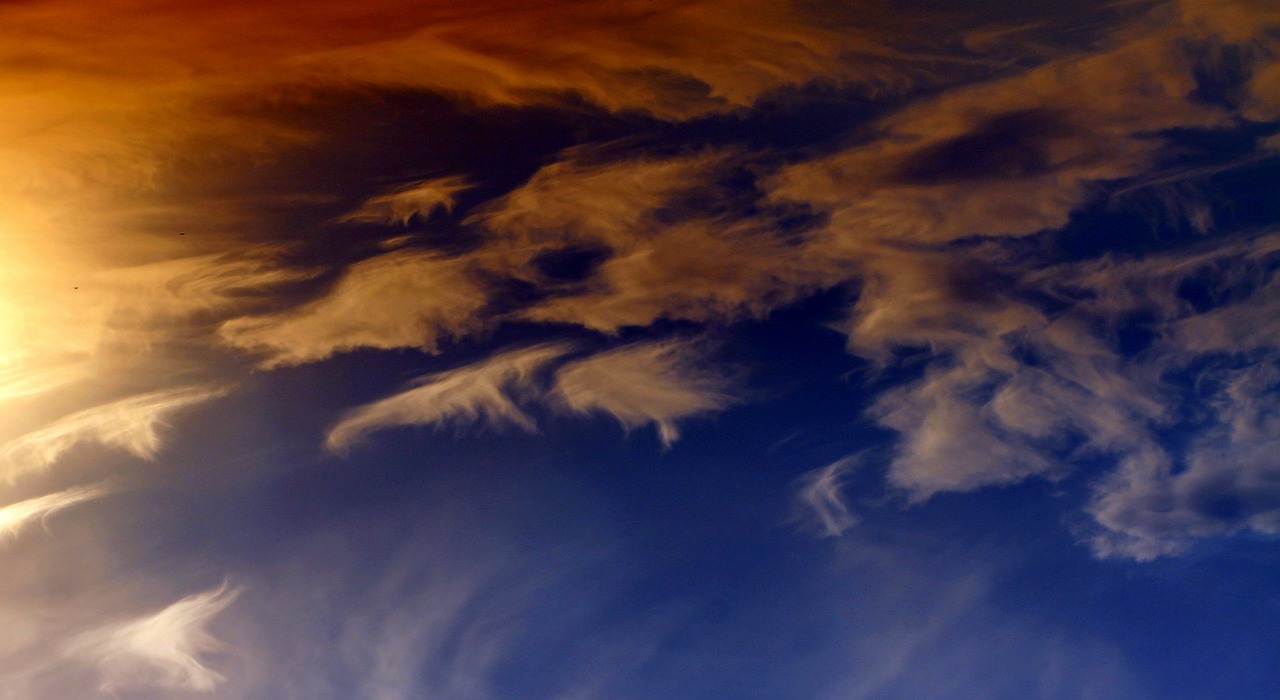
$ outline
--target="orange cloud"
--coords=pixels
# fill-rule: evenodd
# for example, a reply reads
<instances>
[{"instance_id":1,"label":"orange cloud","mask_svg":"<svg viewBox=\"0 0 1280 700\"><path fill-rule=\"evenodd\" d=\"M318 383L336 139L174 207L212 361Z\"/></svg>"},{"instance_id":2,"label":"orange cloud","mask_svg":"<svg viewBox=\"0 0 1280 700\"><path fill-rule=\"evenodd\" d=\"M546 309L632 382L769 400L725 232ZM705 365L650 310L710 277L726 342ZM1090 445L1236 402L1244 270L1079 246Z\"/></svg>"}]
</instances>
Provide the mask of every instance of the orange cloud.
<instances>
[{"instance_id":1,"label":"orange cloud","mask_svg":"<svg viewBox=\"0 0 1280 700\"><path fill-rule=\"evenodd\" d=\"M36 522L43 522L50 516L66 508L107 495L113 491L109 486L99 485L75 487L54 493L24 500L0 508L0 541L15 537L28 526Z\"/></svg>"},{"instance_id":2,"label":"orange cloud","mask_svg":"<svg viewBox=\"0 0 1280 700\"><path fill-rule=\"evenodd\" d=\"M443 338L459 336L485 326L480 313L488 301L487 291L463 262L437 255L411 251L396 251L352 265L327 295L300 307L262 316L246 316L230 320L220 328L221 337L231 345L265 354L267 367L321 360L337 352L363 347L390 349L414 346L431 352Z\"/></svg>"},{"instance_id":3,"label":"orange cloud","mask_svg":"<svg viewBox=\"0 0 1280 700\"><path fill-rule=\"evenodd\" d=\"M375 0L371 2L172 2L110 0L90 6L68 0L46 0L0 6L0 203L6 211L0 222L0 362L17 362L15 355L99 352L112 294L77 282L102 271L194 255L225 254L243 240L244 202L209 203L189 194L211 184L201 165L265 153L318 136L256 108L322 89L418 89L489 102L520 104L555 102L570 94L616 110L640 109L674 118L747 105L769 90L819 79L896 83L903 73L884 59L893 55L868 29L831 25L799 5L751 0L583 2L572 0L545 3ZM383 217L407 217L447 203L461 185L448 183L428 199L406 205L408 193L369 203ZM179 245L175 234L190 225L210 233ZM162 198L164 239L143 228L156 226L155 198ZM11 337L22 337L30 352L7 347ZM166 196L174 182L183 184L182 196ZM367 220L373 210L360 210L352 216Z\"/></svg>"},{"instance_id":4,"label":"orange cloud","mask_svg":"<svg viewBox=\"0 0 1280 700\"><path fill-rule=\"evenodd\" d=\"M205 387L187 387L178 389L167 389L130 397L79 411L63 417L43 427L15 438L0 447L0 464L4 465L3 475L11 482L20 475L46 469L71 447L79 443L96 443L106 447L119 449L144 459L152 458L161 447L161 429L174 413L223 394L222 390Z\"/></svg>"}]
</instances>

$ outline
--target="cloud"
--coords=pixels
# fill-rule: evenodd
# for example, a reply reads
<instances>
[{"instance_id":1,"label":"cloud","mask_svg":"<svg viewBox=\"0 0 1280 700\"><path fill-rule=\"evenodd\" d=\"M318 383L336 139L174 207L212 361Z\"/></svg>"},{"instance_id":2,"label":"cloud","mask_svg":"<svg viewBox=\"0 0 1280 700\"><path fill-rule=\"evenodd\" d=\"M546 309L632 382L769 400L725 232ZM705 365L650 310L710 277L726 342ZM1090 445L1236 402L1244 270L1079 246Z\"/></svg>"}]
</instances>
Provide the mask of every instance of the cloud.
<instances>
[{"instance_id":1,"label":"cloud","mask_svg":"<svg viewBox=\"0 0 1280 700\"><path fill-rule=\"evenodd\" d=\"M661 210L669 209L692 191L705 191L733 164L735 154L710 150L694 154L669 157L632 157L606 159L585 149L575 149L563 154L561 160L542 167L526 182L508 194L488 203L469 217L468 221L520 244L538 243L548 236L557 244L595 244L621 249L629 248L645 237L658 222L655 215Z\"/></svg>"},{"instance_id":2,"label":"cloud","mask_svg":"<svg viewBox=\"0 0 1280 700\"><path fill-rule=\"evenodd\" d=\"M830 267L809 258L766 215L739 221L715 210L732 206L735 193L721 182L741 166L733 153L708 151L686 156L606 159L584 148L563 154L564 159L539 169L526 183L476 209L463 223L479 234L476 247L450 255L400 250L373 257L348 267L334 287L307 304L273 314L233 319L221 328L221 337L233 346L266 353L265 366L300 364L359 347L435 349L442 338L460 337L503 320L570 323L610 333L629 325L648 325L661 318L704 321L761 314L815 287L809 280ZM535 291L524 298L500 295L503 281L527 284ZM580 269L560 270L555 261L581 259ZM435 181L425 189L435 193Z\"/></svg>"},{"instance_id":3,"label":"cloud","mask_svg":"<svg viewBox=\"0 0 1280 700\"><path fill-rule=\"evenodd\" d=\"M538 394L538 373L543 367L571 350L568 344L545 344L507 352L461 368L418 378L408 389L387 398L351 410L329 431L325 445L332 451L344 451L371 432L399 426L481 423L496 427L511 425L530 432L536 430L535 421L517 406L518 400Z\"/></svg>"},{"instance_id":4,"label":"cloud","mask_svg":"<svg viewBox=\"0 0 1280 700\"><path fill-rule=\"evenodd\" d=\"M1111 465L1095 483L1089 511L1095 526L1083 535L1099 555L1148 559L1184 551L1195 539L1248 531L1275 532L1277 507L1268 416L1280 349L1271 330L1278 251L1274 234L1225 238L1143 257L1108 257L1052 266L1028 262L1012 265L990 245L973 245L943 256L905 255L881 272L877 261L847 325L850 349L888 368L913 357L926 363L920 376L878 394L867 414L901 435L887 478L917 503L939 492L969 491L1038 477L1056 479L1072 474L1083 460ZM1120 332L1149 334L1148 346L1141 351L1121 350ZM1186 445L1171 444L1165 436L1173 428L1186 438Z\"/></svg>"},{"instance_id":5,"label":"cloud","mask_svg":"<svg viewBox=\"0 0 1280 700\"><path fill-rule=\"evenodd\" d=\"M746 106L768 91L818 80L839 81L877 92L911 83L921 70L911 56L885 46L888 19L868 12L832 25L831 14L796 3L758 0L705 0L698 2L623 0L604 6L570 0L542 3L376 0L358 5L333 0L277 2L262 6L216 3L177 9L159 0L112 0L88 9L70 0L48 0L37 5L8 4L0 15L0 35L5 38L4 110L16 138L6 140L6 163L47 166L51 177L72 181L86 172L125 174L140 184L165 171L176 151L210 147L261 150L315 136L225 106L233 101L245 104L316 87L414 89L467 97L488 104L540 104L576 97L612 110L646 110L672 119Z\"/></svg>"},{"instance_id":6,"label":"cloud","mask_svg":"<svg viewBox=\"0 0 1280 700\"><path fill-rule=\"evenodd\" d=\"M1275 348L1280 334L1280 277L1273 277L1259 289L1244 300L1226 304L1207 312L1182 319L1171 328L1172 344L1188 353L1243 353L1268 348Z\"/></svg>"},{"instance_id":7,"label":"cloud","mask_svg":"<svg viewBox=\"0 0 1280 700\"><path fill-rule=\"evenodd\" d=\"M798 503L803 509L802 522L820 534L829 537L839 537L859 522L859 518L849 508L843 493L844 483L848 475L861 461L856 457L847 457L802 475L799 480L796 495Z\"/></svg>"},{"instance_id":8,"label":"cloud","mask_svg":"<svg viewBox=\"0 0 1280 700\"><path fill-rule=\"evenodd\" d=\"M374 519L366 512L330 512L309 528L291 528L279 555L254 561L244 585L253 592L219 621L219 637L235 650L235 668L215 695L229 700L361 698L395 700L418 696L484 700L528 693L543 697L573 697L568 690L600 683L599 695L638 671L674 625L661 610L652 623L647 608L631 612L625 595L636 565L593 496L519 467L520 455L451 463L432 471L431 486L412 498L387 501Z\"/></svg>"},{"instance_id":9,"label":"cloud","mask_svg":"<svg viewBox=\"0 0 1280 700\"><path fill-rule=\"evenodd\" d=\"M1119 182L1158 170L1195 173L1194 166L1171 166L1178 147L1170 135L1180 130L1231 129L1241 116L1241 106L1200 99L1211 79L1230 82L1234 73L1226 56L1244 56L1246 78L1252 70L1256 89L1265 92L1274 48L1275 15L1248 2L1206 3L1155 4L1077 48L1057 47L1028 67L940 91L910 103L867 126L849 146L834 153L789 164L761 180L769 202L806 205L826 214L830 220L811 237L812 257L843 260L852 277L864 276L867 258L904 257L904 249L938 245L974 237L1019 238L1067 226L1071 216ZM1205 231L1207 207L1188 203L1183 192L1175 197L1179 207L1195 210L1189 218L1180 211L1178 225Z\"/></svg>"},{"instance_id":10,"label":"cloud","mask_svg":"<svg viewBox=\"0 0 1280 700\"><path fill-rule=\"evenodd\" d=\"M579 148L538 172L514 191L481 207L467 221L489 235L489 245L476 257L494 273L533 282L546 291L544 298L511 313L514 317L544 323L571 323L611 334L626 326L644 326L665 318L700 322L758 316L826 284L845 278L848 272L817 256L808 255L798 236L780 223L785 213L766 209L753 212L744 200L753 192L726 184L749 174L751 161L733 150L709 150L683 155L611 158ZM586 261L573 275L547 272L547 260L575 256Z\"/></svg>"},{"instance_id":11,"label":"cloud","mask_svg":"<svg viewBox=\"0 0 1280 700\"><path fill-rule=\"evenodd\" d=\"M806 270L804 257L764 222L733 222L710 219L696 219L663 226L606 259L578 293L557 294L519 314L523 318L545 323L572 323L603 332L615 332L626 326L646 326L662 319L707 322L759 317L819 286L812 282L826 266L819 261Z\"/></svg>"},{"instance_id":12,"label":"cloud","mask_svg":"<svg viewBox=\"0 0 1280 700\"><path fill-rule=\"evenodd\" d=\"M1185 447L1168 446L1138 425L1134 433L1146 437L1121 452L1116 470L1097 483L1089 510L1100 529L1086 535L1099 555L1148 559L1184 551L1197 539L1250 531L1271 534L1277 531L1280 495L1273 486L1276 476L1271 420L1280 351L1274 332L1278 238L1273 234L1222 242L1184 253L1169 253L1136 260L1086 263L1062 279L1064 293L1090 290L1083 305L1106 317L1151 318L1154 340L1142 358L1149 381L1185 375L1186 388L1165 387L1165 395L1174 400Z\"/></svg>"},{"instance_id":13,"label":"cloud","mask_svg":"<svg viewBox=\"0 0 1280 700\"><path fill-rule=\"evenodd\" d=\"M519 402L540 401L575 414L605 413L617 419L627 430L653 423L666 447L679 438L678 421L722 409L735 400L728 394L729 379L702 364L693 345L680 340L629 345L568 362L555 371L550 387L544 386L539 373L571 352L574 347L565 343L539 345L504 353L464 367L419 378L408 389L387 398L351 410L330 430L325 445L332 451L344 451L371 432L397 426L483 423L492 426L511 425L530 432L537 430L535 420L519 407Z\"/></svg>"},{"instance_id":14,"label":"cloud","mask_svg":"<svg viewBox=\"0 0 1280 700\"><path fill-rule=\"evenodd\" d=\"M456 203L455 194L473 187L467 178L460 176L450 176L411 183L389 193L368 199L356 210L342 217L339 221L348 222L373 223L408 225L415 217L425 222L436 209L451 213Z\"/></svg>"},{"instance_id":15,"label":"cloud","mask_svg":"<svg viewBox=\"0 0 1280 700\"><path fill-rule=\"evenodd\" d=\"M36 395L67 385L88 377L91 373L85 363L72 361L48 366L14 366L0 368L0 403L15 399Z\"/></svg>"},{"instance_id":16,"label":"cloud","mask_svg":"<svg viewBox=\"0 0 1280 700\"><path fill-rule=\"evenodd\" d=\"M871 28L876 18L864 12L859 22L829 26L831 13L807 12L797 3L773 3L756 0L684 2L623 0L605 7L569 2L534 5L468 5L465 13L447 4L427 11L404 37L302 56L297 64L321 75L468 94L493 103L527 103L568 92L611 110L642 109L667 118L680 118L747 105L770 90L820 79L846 82L877 91L908 85L919 68L885 60L903 55L885 45L884 33Z\"/></svg>"},{"instance_id":17,"label":"cloud","mask_svg":"<svg viewBox=\"0 0 1280 700\"><path fill-rule=\"evenodd\" d=\"M220 650L223 645L205 629L211 621L234 601L240 590L223 586L186 597L152 614L83 633L69 643L66 650L68 656L96 666L101 678L99 689L107 693L148 688L212 692L226 679L205 665L202 656Z\"/></svg>"},{"instance_id":18,"label":"cloud","mask_svg":"<svg viewBox=\"0 0 1280 700\"><path fill-rule=\"evenodd\" d=\"M307 276L279 261L232 259L257 236L297 240L298 202L332 202L338 195L275 179L278 155L305 144L315 152L335 149L336 120L300 118L319 94L342 97L431 92L468 111L502 105L580 105L582 100L616 111L644 110L672 119L742 108L772 90L828 78L878 91L913 80L886 59L896 56L868 26L831 26L830 15L799 4L733 0L592 3L408 2L397 0L202 4L178 9L167 2L110 0L90 8L68 0L6 4L0 11L0 111L6 115L0 141L0 331L0 368L26 371L30 363L64 356L92 362L109 353L151 359L192 338L187 322L221 322L227 313L256 313L265 295L281 305L279 284ZM265 353L266 364L307 363L355 347L434 347L440 339L472 331L488 291L460 262L407 253L352 266L335 290L340 300L287 313L237 319L221 335L234 347ZM436 178L369 200L349 215L354 221L402 221L448 207L465 183L459 178ZM398 319L389 312L357 323L343 317L342 299L356 303L402 283L420 307ZM267 185L258 166L274 171ZM163 274L182 277L174 288ZM287 209L287 227L276 215Z\"/></svg>"},{"instance_id":19,"label":"cloud","mask_svg":"<svg viewBox=\"0 0 1280 700\"><path fill-rule=\"evenodd\" d=\"M635 344L604 352L569 363L555 372L554 397L569 412L581 414L602 413L614 417L627 431L651 423L656 427L663 445L668 447L679 438L677 421L721 410L736 400L728 393L729 381L725 376L703 365L695 347L687 342L667 341Z\"/></svg>"},{"instance_id":20,"label":"cloud","mask_svg":"<svg viewBox=\"0 0 1280 700\"><path fill-rule=\"evenodd\" d=\"M1274 355L1251 367L1203 372L1196 379L1201 387L1212 387L1207 404L1212 416L1207 428L1194 432L1189 447L1180 455L1127 459L1119 469L1098 485L1088 510L1104 530L1092 535L1091 544L1101 556L1124 556L1144 560L1185 551L1196 538L1225 536L1247 531L1268 535L1280 534L1280 462L1277 458L1280 401L1275 398L1280 385L1280 359Z\"/></svg>"},{"instance_id":21,"label":"cloud","mask_svg":"<svg viewBox=\"0 0 1280 700\"><path fill-rule=\"evenodd\" d=\"M271 314L235 318L224 323L218 333L230 346L264 354L263 365L269 367L298 364L324 359L336 353L364 347L381 349L412 348L434 351L442 339L461 336L485 326L481 312L488 302L488 291L462 261L431 253L401 250L370 258L349 267L328 293L308 303Z\"/></svg>"},{"instance_id":22,"label":"cloud","mask_svg":"<svg viewBox=\"0 0 1280 700\"><path fill-rule=\"evenodd\" d=\"M142 459L152 459L161 447L161 430L175 413L221 395L222 389L196 386L162 390L130 397L67 415L42 428L17 437L0 447L0 462L5 466L4 475L10 481L26 473L43 470L51 465L67 450L80 443L93 443L106 447L122 450Z\"/></svg>"},{"instance_id":23,"label":"cloud","mask_svg":"<svg viewBox=\"0 0 1280 700\"><path fill-rule=\"evenodd\" d=\"M29 525L38 521L44 523L48 517L63 509L110 494L113 489L103 483L98 485L74 487L48 495L37 497L0 507L0 541L17 537L19 533Z\"/></svg>"},{"instance_id":24,"label":"cloud","mask_svg":"<svg viewBox=\"0 0 1280 700\"><path fill-rule=\"evenodd\" d=\"M309 279L317 273L313 269L290 267L280 262L283 251L266 247L251 247L229 253L182 257L104 270L94 274L90 283L100 285L101 292L111 297L113 301L108 318L115 343L129 329L146 338L145 333L160 335L182 325L183 321L200 315L217 317L244 311L246 306L271 298L284 285Z\"/></svg>"},{"instance_id":25,"label":"cloud","mask_svg":"<svg viewBox=\"0 0 1280 700\"><path fill-rule=\"evenodd\" d=\"M867 414L903 436L889 469L888 480L920 502L941 491L966 491L1021 481L1032 476L1057 478L1069 470L1059 455L1082 442L1104 452L1139 441L1147 422L1159 420L1164 410L1160 397L1107 341L1095 333L1093 319L1070 311L1049 316L1017 288L1015 267L999 264L1000 255L980 246L963 255L908 251L868 259L866 283L846 325L849 350L887 368L923 350L928 362L921 377L879 393Z\"/></svg>"}]
</instances>

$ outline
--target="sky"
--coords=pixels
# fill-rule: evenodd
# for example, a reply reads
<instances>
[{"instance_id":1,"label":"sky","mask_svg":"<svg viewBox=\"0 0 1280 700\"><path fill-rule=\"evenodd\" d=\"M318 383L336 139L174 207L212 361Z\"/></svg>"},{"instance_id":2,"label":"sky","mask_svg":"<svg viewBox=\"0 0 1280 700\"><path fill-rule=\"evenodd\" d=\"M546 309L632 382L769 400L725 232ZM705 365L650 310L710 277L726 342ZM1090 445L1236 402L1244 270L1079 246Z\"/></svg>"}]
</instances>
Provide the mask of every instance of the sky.
<instances>
[{"instance_id":1,"label":"sky","mask_svg":"<svg viewBox=\"0 0 1280 700\"><path fill-rule=\"evenodd\" d=\"M0 3L0 700L224 698L230 700L1252 700L1280 694L1280 5L1271 0L610 0L99 0L16 0Z\"/></svg>"}]
</instances>

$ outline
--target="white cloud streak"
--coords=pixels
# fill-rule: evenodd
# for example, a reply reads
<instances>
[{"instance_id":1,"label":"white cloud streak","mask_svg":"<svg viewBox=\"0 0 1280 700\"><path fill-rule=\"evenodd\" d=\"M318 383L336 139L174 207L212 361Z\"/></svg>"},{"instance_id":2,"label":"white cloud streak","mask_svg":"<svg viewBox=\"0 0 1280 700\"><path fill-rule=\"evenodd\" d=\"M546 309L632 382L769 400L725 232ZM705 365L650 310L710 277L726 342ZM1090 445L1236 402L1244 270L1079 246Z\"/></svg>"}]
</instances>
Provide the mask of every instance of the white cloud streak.
<instances>
[{"instance_id":1,"label":"white cloud streak","mask_svg":"<svg viewBox=\"0 0 1280 700\"><path fill-rule=\"evenodd\" d=\"M850 510L843 489L848 476L862 460L857 457L847 457L802 475L798 481L796 496L798 504L802 509L800 521L805 527L827 537L839 537L859 522L858 516Z\"/></svg>"},{"instance_id":2,"label":"white cloud streak","mask_svg":"<svg viewBox=\"0 0 1280 700\"><path fill-rule=\"evenodd\" d=\"M113 492L113 488L105 484L97 484L70 488L55 493L24 500L0 508L0 542L15 538L27 527L38 522L44 524L50 516L66 508L105 496Z\"/></svg>"},{"instance_id":3,"label":"white cloud streak","mask_svg":"<svg viewBox=\"0 0 1280 700\"><path fill-rule=\"evenodd\" d=\"M151 688L212 692L225 680L223 676L206 666L202 656L222 650L222 644L206 630L210 622L233 602L240 592L224 583L221 587L186 597L152 614L83 633L68 644L66 655L96 666L100 676L99 690L106 693Z\"/></svg>"},{"instance_id":4,"label":"white cloud streak","mask_svg":"<svg viewBox=\"0 0 1280 700\"><path fill-rule=\"evenodd\" d=\"M91 372L84 362L74 361L50 366L12 366L0 368L0 403L15 399L41 394L92 376Z\"/></svg>"},{"instance_id":5,"label":"white cloud streak","mask_svg":"<svg viewBox=\"0 0 1280 700\"><path fill-rule=\"evenodd\" d=\"M0 447L0 463L4 468L3 474L10 482L22 474L48 469L66 450L80 443L93 443L109 448L122 450L142 459L152 459L162 446L162 429L176 412L224 394L223 389L201 386L193 386L141 394L67 415L47 426L20 436Z\"/></svg>"}]
</instances>

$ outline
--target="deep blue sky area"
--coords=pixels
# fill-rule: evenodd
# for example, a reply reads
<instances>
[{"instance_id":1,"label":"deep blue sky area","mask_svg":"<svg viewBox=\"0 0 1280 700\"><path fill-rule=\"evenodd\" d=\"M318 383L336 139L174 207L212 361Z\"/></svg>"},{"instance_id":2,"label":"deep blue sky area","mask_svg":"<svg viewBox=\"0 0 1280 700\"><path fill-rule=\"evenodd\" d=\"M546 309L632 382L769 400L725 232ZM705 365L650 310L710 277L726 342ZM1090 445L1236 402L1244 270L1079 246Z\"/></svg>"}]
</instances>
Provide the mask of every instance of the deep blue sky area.
<instances>
[{"instance_id":1,"label":"deep blue sky area","mask_svg":"<svg viewBox=\"0 0 1280 700\"><path fill-rule=\"evenodd\" d=\"M1280 6L1269 0L1154 0L1145 3L819 0L285 1L272 3L36 0L0 8L0 404L0 700L126 698L148 700L1266 700L1280 697Z\"/></svg>"}]
</instances>

